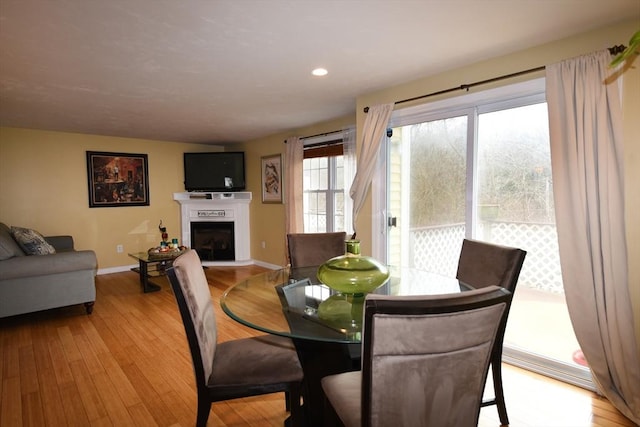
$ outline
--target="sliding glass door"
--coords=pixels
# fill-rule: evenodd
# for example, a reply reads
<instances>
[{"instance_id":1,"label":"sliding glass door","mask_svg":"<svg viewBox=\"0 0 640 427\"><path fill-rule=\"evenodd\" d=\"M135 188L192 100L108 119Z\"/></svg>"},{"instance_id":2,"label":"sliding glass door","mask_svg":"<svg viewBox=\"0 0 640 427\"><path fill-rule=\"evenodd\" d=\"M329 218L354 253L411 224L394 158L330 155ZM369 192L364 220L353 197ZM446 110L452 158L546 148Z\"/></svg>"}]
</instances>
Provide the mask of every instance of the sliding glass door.
<instances>
[{"instance_id":1,"label":"sliding glass door","mask_svg":"<svg viewBox=\"0 0 640 427\"><path fill-rule=\"evenodd\" d=\"M388 217L386 230L382 230L385 256L390 264L415 267L451 276L455 275L462 239L466 237L525 249L527 254L515 295L505 338L505 354L516 363L587 387L591 387L589 373L583 362L569 319L563 293L556 234L546 105L543 92L539 89L530 93L476 100L471 104L409 114L393 117L393 134L387 141L385 185L383 209Z\"/></svg>"}]
</instances>

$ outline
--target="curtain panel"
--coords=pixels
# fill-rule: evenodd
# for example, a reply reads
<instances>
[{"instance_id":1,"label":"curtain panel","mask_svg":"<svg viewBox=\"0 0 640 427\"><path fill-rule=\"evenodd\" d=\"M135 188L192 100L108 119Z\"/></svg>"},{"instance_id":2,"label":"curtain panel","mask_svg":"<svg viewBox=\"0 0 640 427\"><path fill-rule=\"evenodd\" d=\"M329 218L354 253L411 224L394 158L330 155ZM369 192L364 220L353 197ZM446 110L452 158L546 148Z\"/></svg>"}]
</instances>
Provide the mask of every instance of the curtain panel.
<instances>
[{"instance_id":1,"label":"curtain panel","mask_svg":"<svg viewBox=\"0 0 640 427\"><path fill-rule=\"evenodd\" d=\"M285 172L285 229L286 233L303 233L303 141L298 137L291 137L286 140L285 160L284 164Z\"/></svg>"},{"instance_id":2,"label":"curtain panel","mask_svg":"<svg viewBox=\"0 0 640 427\"><path fill-rule=\"evenodd\" d=\"M362 141L359 155L357 161L356 173L350 189L350 195L353 201L353 221L354 237L356 233L356 223L358 214L362 207L371 183L377 160L380 149L380 144L385 133L394 107L394 103L371 106L364 123Z\"/></svg>"},{"instance_id":3,"label":"curtain panel","mask_svg":"<svg viewBox=\"0 0 640 427\"><path fill-rule=\"evenodd\" d=\"M608 50L546 66L546 90L548 107L556 218L562 273L568 309L575 333L599 389L625 416L640 424L640 365L629 290L625 233L623 166L622 114L618 85L607 81L613 71L609 66L611 59Z\"/></svg>"}]
</instances>

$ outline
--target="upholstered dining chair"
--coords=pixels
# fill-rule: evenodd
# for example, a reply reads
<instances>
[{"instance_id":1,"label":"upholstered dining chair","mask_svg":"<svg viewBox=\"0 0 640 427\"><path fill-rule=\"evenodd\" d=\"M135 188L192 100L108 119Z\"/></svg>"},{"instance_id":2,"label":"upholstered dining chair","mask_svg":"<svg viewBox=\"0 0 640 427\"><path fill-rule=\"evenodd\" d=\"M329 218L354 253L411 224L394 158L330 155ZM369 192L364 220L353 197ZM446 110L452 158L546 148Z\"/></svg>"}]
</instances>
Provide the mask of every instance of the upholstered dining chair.
<instances>
[{"instance_id":1,"label":"upholstered dining chair","mask_svg":"<svg viewBox=\"0 0 640 427\"><path fill-rule=\"evenodd\" d=\"M212 402L284 391L289 400L287 406L291 412L292 425L302 425L302 410L300 402L303 375L296 351L290 339L274 336L264 336L239 339L218 343L215 313L206 277L197 253L192 249L173 260L173 266L166 271L176 299L184 326L191 354L196 381L198 401L196 426L201 427L206 426Z\"/></svg>"},{"instance_id":2,"label":"upholstered dining chair","mask_svg":"<svg viewBox=\"0 0 640 427\"><path fill-rule=\"evenodd\" d=\"M326 233L293 233L287 234L287 240L290 266L295 268L315 266L319 265L336 256L344 255L345 251L346 232L328 232Z\"/></svg>"},{"instance_id":3,"label":"upholstered dining chair","mask_svg":"<svg viewBox=\"0 0 640 427\"><path fill-rule=\"evenodd\" d=\"M326 398L326 425L342 424L347 427L365 427L477 426L481 401L494 341L511 296L511 292L499 287L489 287L455 294L404 297L370 294L364 299L363 356L362 370L323 377L321 382Z\"/></svg>"},{"instance_id":4,"label":"upholstered dining chair","mask_svg":"<svg viewBox=\"0 0 640 427\"><path fill-rule=\"evenodd\" d=\"M475 288L480 288L488 286L500 286L514 293L526 254L524 250L464 238L458 265L457 279ZM483 401L482 406L496 405L502 426L509 424L504 395L501 370L503 343L509 309L507 306L507 312L501 325L496 340L491 360L491 367L494 389L494 398Z\"/></svg>"}]
</instances>

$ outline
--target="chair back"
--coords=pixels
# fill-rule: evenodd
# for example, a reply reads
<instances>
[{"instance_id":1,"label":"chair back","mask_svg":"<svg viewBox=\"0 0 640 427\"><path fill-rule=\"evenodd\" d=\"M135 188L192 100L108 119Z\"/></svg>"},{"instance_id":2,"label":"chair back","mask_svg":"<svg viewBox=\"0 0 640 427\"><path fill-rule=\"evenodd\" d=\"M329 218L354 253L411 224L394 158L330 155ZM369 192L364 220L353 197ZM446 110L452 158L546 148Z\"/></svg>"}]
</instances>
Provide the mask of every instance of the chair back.
<instances>
[{"instance_id":1,"label":"chair back","mask_svg":"<svg viewBox=\"0 0 640 427\"><path fill-rule=\"evenodd\" d=\"M464 239L459 260L456 278L461 281L475 288L490 286L499 286L514 292L526 254L526 251L517 248L507 247L469 239Z\"/></svg>"},{"instance_id":2,"label":"chair back","mask_svg":"<svg viewBox=\"0 0 640 427\"><path fill-rule=\"evenodd\" d=\"M497 287L488 287L458 294L404 297L369 294L365 301L362 377L362 426L476 426L493 345L499 326L511 297L510 291Z\"/></svg>"},{"instance_id":3,"label":"chair back","mask_svg":"<svg viewBox=\"0 0 640 427\"><path fill-rule=\"evenodd\" d=\"M287 235L288 250L290 263L293 268L316 266L321 264L331 258L345 254L345 248L346 232L330 232L328 233L292 233Z\"/></svg>"},{"instance_id":4,"label":"chair back","mask_svg":"<svg viewBox=\"0 0 640 427\"><path fill-rule=\"evenodd\" d=\"M211 375L217 342L217 326L208 284L201 262L195 250L190 250L176 258L173 262L172 267L167 270L167 275L174 293L185 329L193 364L198 389L204 389Z\"/></svg>"}]
</instances>

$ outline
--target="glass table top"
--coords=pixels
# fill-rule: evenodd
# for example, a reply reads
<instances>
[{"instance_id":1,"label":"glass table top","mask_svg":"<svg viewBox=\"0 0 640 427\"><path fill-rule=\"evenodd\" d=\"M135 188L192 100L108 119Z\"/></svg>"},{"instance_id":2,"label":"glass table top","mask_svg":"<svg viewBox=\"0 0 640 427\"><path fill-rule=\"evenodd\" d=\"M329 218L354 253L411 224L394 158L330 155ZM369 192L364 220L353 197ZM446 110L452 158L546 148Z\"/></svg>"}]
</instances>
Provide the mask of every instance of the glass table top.
<instances>
[{"instance_id":1,"label":"glass table top","mask_svg":"<svg viewBox=\"0 0 640 427\"><path fill-rule=\"evenodd\" d=\"M361 339L362 320L364 296L341 294L320 283L316 276L317 267L287 268L265 272L246 279L227 289L221 299L221 306L225 313L238 322L254 329L273 334L294 338L343 343L359 343ZM390 267L391 276L388 282L376 290L374 293L392 295L430 295L456 293L474 288L453 278L414 269Z\"/></svg>"}]
</instances>

